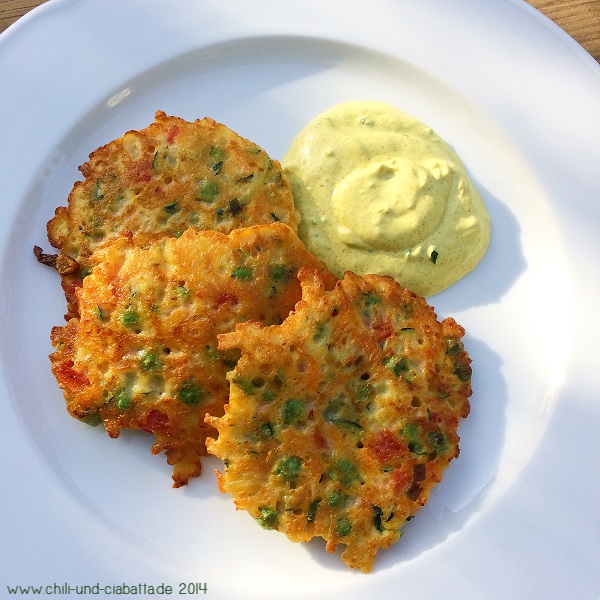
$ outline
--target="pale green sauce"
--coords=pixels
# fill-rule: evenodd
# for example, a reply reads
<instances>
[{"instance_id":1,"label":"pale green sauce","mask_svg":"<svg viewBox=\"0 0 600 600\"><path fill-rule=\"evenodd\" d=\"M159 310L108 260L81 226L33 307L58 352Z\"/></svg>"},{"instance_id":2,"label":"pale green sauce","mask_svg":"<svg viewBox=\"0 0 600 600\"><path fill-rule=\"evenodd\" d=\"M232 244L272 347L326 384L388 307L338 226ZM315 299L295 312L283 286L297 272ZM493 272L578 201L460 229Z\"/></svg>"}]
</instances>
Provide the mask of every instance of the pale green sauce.
<instances>
[{"instance_id":1,"label":"pale green sauce","mask_svg":"<svg viewBox=\"0 0 600 600\"><path fill-rule=\"evenodd\" d=\"M490 217L482 199L470 181L459 158L433 130L416 119L389 105L377 102L349 102L333 107L308 124L293 141L282 162L292 187L295 203L302 217L298 232L305 245L323 261L336 276L341 277L347 269L361 275L369 273L389 275L419 295L428 296L445 289L473 269L487 250L491 233Z\"/></svg>"}]
</instances>

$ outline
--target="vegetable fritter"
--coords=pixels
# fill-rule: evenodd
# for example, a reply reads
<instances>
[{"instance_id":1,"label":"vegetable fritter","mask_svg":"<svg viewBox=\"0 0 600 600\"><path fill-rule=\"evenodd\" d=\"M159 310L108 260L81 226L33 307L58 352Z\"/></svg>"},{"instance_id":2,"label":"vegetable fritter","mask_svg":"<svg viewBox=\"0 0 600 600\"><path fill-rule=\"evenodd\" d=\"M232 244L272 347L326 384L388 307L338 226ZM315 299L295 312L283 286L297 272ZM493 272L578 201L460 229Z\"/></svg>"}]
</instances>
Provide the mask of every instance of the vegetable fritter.
<instances>
[{"instance_id":1,"label":"vegetable fritter","mask_svg":"<svg viewBox=\"0 0 600 600\"><path fill-rule=\"evenodd\" d=\"M281 531L294 541L307 541L316 536L326 539L326 550L333 553L340 543L346 546L341 556L346 565L370 572L378 548L387 548L399 539L402 525L427 502L430 491L452 459L459 455L457 425L469 412L471 364L462 342L464 330L451 317L440 322L427 302L385 276L368 275L363 278L348 272L332 291L327 291L319 274L308 268L300 272L304 297L284 323L267 327L255 322L239 324L232 333L219 336L219 352L241 351L241 358L228 376L231 385L230 398L223 417L206 417L218 431L218 438L206 440L208 451L224 460L224 473L217 473L220 491L231 494L238 509L245 509L264 528Z\"/></svg>"},{"instance_id":2,"label":"vegetable fritter","mask_svg":"<svg viewBox=\"0 0 600 600\"><path fill-rule=\"evenodd\" d=\"M115 237L129 231L141 245L164 235L177 236L190 226L227 233L236 228L282 221L296 230L300 218L294 207L290 187L278 162L271 159L263 149L210 118L189 122L157 111L153 125L138 131L130 131L90 154L89 161L79 168L85 180L75 183L68 200L68 206L59 207L47 226L50 243L61 252L54 263L61 276L69 307L69 316L76 316L75 290L91 267L90 257L96 249L104 247Z\"/></svg>"},{"instance_id":3,"label":"vegetable fritter","mask_svg":"<svg viewBox=\"0 0 600 600\"><path fill-rule=\"evenodd\" d=\"M55 350L51 357L53 373L63 391L70 415L92 425L103 423L110 437L118 437L121 428L147 430L155 435L154 454L165 450L169 464L173 465L174 487L179 487L201 473L201 456L206 455L205 438L216 433L204 420L205 414L222 415L230 386L225 375L235 364L239 354L236 350L224 351L217 350L217 335L234 329L235 324L252 319L268 325L282 322L301 298L301 286L296 276L299 269L307 265L318 269L331 287L336 283L322 263L306 250L292 229L282 223L238 229L227 235L219 232L188 229L180 238L164 238L139 248L129 236L120 237L93 255L91 263L95 265L76 293L81 315L61 327L54 327L51 336Z\"/></svg>"}]
</instances>

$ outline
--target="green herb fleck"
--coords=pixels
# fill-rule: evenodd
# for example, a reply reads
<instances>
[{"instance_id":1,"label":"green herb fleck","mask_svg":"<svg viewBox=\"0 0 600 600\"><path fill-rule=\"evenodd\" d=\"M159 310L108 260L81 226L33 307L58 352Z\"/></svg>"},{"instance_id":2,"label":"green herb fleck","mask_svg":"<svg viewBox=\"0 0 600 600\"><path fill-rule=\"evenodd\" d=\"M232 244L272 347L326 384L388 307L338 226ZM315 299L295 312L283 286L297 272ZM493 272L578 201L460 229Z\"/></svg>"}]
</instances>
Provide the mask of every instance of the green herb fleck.
<instances>
[{"instance_id":1,"label":"green herb fleck","mask_svg":"<svg viewBox=\"0 0 600 600\"><path fill-rule=\"evenodd\" d=\"M156 151L153 157L152 164L152 168L155 173L159 172L161 165L163 161L161 156L158 151Z\"/></svg>"},{"instance_id":2,"label":"green herb fleck","mask_svg":"<svg viewBox=\"0 0 600 600\"><path fill-rule=\"evenodd\" d=\"M415 374L410 367L410 366L406 357L397 357L391 356L384 359L383 364L392 370L392 371L397 377L401 376L409 383L413 383L414 378Z\"/></svg>"},{"instance_id":3,"label":"green herb fleck","mask_svg":"<svg viewBox=\"0 0 600 600\"><path fill-rule=\"evenodd\" d=\"M361 431L363 428L355 419L353 411L343 402L339 400L331 400L323 411L323 416L326 421L335 425L340 428L355 432Z\"/></svg>"},{"instance_id":4,"label":"green herb fleck","mask_svg":"<svg viewBox=\"0 0 600 600\"><path fill-rule=\"evenodd\" d=\"M229 201L229 209L232 216L236 216L238 214L242 211L244 205L243 204L239 202L237 198L233 198L233 199Z\"/></svg>"},{"instance_id":5,"label":"green herb fleck","mask_svg":"<svg viewBox=\"0 0 600 600\"><path fill-rule=\"evenodd\" d=\"M384 528L382 522L383 511L379 506L372 505L372 509L374 514L373 518L373 522L374 526L379 532L383 532Z\"/></svg>"},{"instance_id":6,"label":"green herb fleck","mask_svg":"<svg viewBox=\"0 0 600 600\"><path fill-rule=\"evenodd\" d=\"M259 427L258 432L259 437L265 439L269 439L274 437L274 430L272 424L269 422L265 422Z\"/></svg>"},{"instance_id":7,"label":"green herb fleck","mask_svg":"<svg viewBox=\"0 0 600 600\"><path fill-rule=\"evenodd\" d=\"M318 498L313 501L310 504L308 508L307 515L307 521L310 522L314 522L316 519L318 508L322 498Z\"/></svg>"},{"instance_id":8,"label":"green herb fleck","mask_svg":"<svg viewBox=\"0 0 600 600\"><path fill-rule=\"evenodd\" d=\"M104 195L102 189L101 181L99 178L91 189L91 194L90 192L92 202L97 202L103 199Z\"/></svg>"}]
</instances>

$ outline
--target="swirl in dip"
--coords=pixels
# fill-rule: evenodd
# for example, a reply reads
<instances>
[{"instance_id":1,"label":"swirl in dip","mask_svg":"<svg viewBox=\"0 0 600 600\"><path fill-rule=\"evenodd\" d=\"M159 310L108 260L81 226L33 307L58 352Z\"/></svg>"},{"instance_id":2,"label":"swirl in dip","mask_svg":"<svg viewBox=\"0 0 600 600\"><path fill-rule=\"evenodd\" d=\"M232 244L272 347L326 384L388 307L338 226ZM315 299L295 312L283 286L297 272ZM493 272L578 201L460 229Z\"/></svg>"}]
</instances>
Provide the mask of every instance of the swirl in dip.
<instances>
[{"instance_id":1,"label":"swirl in dip","mask_svg":"<svg viewBox=\"0 0 600 600\"><path fill-rule=\"evenodd\" d=\"M461 160L432 129L418 120L387 104L369 101L344 103L331 108L308 124L293 141L282 162L291 184L296 205L302 216L299 233L307 248L316 254L338 278L347 270L360 274L374 273L393 276L402 285L423 296L433 295L451 285L474 268L487 250L491 231L489 215L481 197L469 179Z\"/></svg>"}]
</instances>

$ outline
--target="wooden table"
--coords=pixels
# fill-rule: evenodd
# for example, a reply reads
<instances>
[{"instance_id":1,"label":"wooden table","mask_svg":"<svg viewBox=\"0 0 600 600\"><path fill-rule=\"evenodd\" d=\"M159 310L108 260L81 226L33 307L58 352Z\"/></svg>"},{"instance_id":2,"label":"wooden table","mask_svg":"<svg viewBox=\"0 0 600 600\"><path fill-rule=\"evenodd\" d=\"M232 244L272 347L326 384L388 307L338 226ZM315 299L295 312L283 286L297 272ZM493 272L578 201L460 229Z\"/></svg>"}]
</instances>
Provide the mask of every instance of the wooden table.
<instances>
[{"instance_id":1,"label":"wooden table","mask_svg":"<svg viewBox=\"0 0 600 600\"><path fill-rule=\"evenodd\" d=\"M555 22L589 52L600 63L600 0L529 0L529 3ZM15 21L29 11L44 2L46 0L0 0L0 33Z\"/></svg>"}]
</instances>

